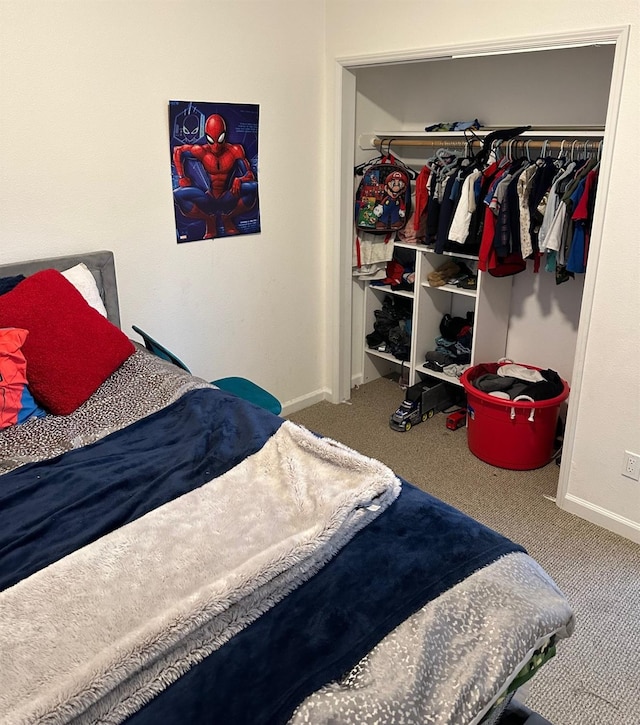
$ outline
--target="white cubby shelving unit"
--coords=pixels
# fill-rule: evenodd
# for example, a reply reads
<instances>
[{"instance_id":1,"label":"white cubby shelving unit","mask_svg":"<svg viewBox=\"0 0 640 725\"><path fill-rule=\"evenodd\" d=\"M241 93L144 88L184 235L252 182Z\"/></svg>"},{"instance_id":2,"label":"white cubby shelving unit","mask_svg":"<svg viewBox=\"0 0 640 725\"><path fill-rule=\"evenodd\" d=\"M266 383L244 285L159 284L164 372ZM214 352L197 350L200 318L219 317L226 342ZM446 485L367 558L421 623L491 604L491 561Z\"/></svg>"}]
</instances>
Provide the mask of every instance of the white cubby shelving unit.
<instances>
[{"instance_id":1,"label":"white cubby shelving unit","mask_svg":"<svg viewBox=\"0 0 640 725\"><path fill-rule=\"evenodd\" d=\"M364 328L366 333L372 332L375 319L375 310L381 308L385 294L407 297L412 300L411 339L410 360L404 363L390 354L369 348L365 343L363 347L364 382L400 369L406 364L408 371L408 383L413 384L428 377L439 378L455 384L460 384L456 377L437 372L424 367L426 352L435 349L441 321L445 314L464 317L471 310L474 316L471 364L492 361L504 356L508 331L512 278L497 278L479 270L476 290L468 290L452 285L433 287L427 281L428 274L438 268L448 259L462 259L472 270L477 271L477 257L449 252L437 254L423 245L396 243L394 246L412 250L415 255L415 283L413 292L391 290L389 286L373 286L366 281Z\"/></svg>"}]
</instances>

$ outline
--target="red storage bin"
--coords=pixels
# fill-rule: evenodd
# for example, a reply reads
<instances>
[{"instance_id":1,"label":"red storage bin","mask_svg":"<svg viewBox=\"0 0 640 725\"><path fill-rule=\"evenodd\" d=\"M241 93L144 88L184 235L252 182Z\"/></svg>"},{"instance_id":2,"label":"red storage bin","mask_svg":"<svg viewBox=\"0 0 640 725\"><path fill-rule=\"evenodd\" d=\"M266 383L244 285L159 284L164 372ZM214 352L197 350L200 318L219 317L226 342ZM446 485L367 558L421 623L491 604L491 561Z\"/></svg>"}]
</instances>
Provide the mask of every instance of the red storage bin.
<instances>
[{"instance_id":1,"label":"red storage bin","mask_svg":"<svg viewBox=\"0 0 640 725\"><path fill-rule=\"evenodd\" d=\"M500 363L489 363L467 369L460 378L467 395L467 432L469 449L478 458L497 467L515 470L529 470L545 466L552 458L560 406L569 395L570 389L564 380L562 393L554 398L532 402L528 401L511 401L495 397L473 386L472 381L481 374L497 372ZM523 366L536 370L541 369L528 365Z\"/></svg>"}]
</instances>

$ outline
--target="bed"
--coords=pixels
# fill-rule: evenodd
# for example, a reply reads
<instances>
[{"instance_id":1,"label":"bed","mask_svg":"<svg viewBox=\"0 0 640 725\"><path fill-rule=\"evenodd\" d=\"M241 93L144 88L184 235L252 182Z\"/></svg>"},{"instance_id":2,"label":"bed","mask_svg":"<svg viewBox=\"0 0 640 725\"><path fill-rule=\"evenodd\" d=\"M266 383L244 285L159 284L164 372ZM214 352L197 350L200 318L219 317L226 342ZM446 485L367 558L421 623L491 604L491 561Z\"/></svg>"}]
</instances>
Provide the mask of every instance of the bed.
<instances>
[{"instance_id":1,"label":"bed","mask_svg":"<svg viewBox=\"0 0 640 725\"><path fill-rule=\"evenodd\" d=\"M150 354L121 332L114 259L108 251L0 266L0 331L6 338L0 350L3 379L17 381L3 391L7 405L0 446L0 723L224 723L450 723L496 723L514 691L555 653L557 643L573 633L573 613L563 593L522 547L400 479L381 463L227 393Z\"/></svg>"}]
</instances>

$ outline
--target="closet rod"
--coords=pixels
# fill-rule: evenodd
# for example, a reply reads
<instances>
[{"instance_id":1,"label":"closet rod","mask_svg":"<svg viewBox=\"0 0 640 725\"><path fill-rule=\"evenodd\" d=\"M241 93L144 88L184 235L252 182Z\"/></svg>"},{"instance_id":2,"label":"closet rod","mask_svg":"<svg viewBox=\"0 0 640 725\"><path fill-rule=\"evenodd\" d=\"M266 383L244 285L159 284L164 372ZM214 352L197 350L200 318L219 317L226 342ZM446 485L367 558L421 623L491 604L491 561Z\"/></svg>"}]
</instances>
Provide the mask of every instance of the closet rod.
<instances>
[{"instance_id":1,"label":"closet rod","mask_svg":"<svg viewBox=\"0 0 640 725\"><path fill-rule=\"evenodd\" d=\"M550 150L558 150L563 149L569 152L572 148L583 151L595 151L603 139L595 134L592 138L568 136L564 139L556 138L552 139L519 137L510 143L534 149L539 149L544 147ZM463 148L467 147L467 141L459 139L448 139L444 137L440 139L405 139L388 137L390 138L377 138L373 140L373 147L378 148L390 146L438 148ZM472 138L469 143L480 146L483 140ZM506 148L508 142L504 142L501 148Z\"/></svg>"},{"instance_id":2,"label":"closet rod","mask_svg":"<svg viewBox=\"0 0 640 725\"><path fill-rule=\"evenodd\" d=\"M450 144L456 141L465 142L470 133L458 132L427 132L388 130L386 129L358 135L358 145L361 150L369 150L380 147L382 139L387 143L391 141L394 146L420 146L433 147L433 145L444 145L443 140ZM591 140L603 138L605 131L604 126L584 126L582 127L532 127L517 138L525 139L558 140ZM475 131L476 137L483 138L496 129L485 128Z\"/></svg>"}]
</instances>

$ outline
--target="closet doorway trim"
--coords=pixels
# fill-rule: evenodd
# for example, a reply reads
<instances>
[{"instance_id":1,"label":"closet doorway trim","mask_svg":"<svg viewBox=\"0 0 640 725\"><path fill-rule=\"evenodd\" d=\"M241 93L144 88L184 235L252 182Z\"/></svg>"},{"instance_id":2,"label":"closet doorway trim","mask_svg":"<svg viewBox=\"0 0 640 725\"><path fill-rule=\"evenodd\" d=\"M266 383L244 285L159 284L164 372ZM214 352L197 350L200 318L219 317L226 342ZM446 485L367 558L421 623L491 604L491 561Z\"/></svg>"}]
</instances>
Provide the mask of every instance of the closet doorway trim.
<instances>
[{"instance_id":1,"label":"closet doorway trim","mask_svg":"<svg viewBox=\"0 0 640 725\"><path fill-rule=\"evenodd\" d=\"M356 141L354 137L356 84L354 72L358 68L433 61L476 56L531 52L604 44L615 45L615 50L605 128L604 144L590 249L590 263L586 273L577 340L572 385L572 402L569 406L563 449L563 457L557 494L557 505L575 512L579 502L573 501L569 492L569 480L582 380L582 373L592 312L595 283L605 215L605 203L608 193L630 27L625 25L550 35L537 35L454 46L444 46L376 54L339 57L335 59L335 99L336 117L333 125L334 173L331 207L337 210L329 230L332 241L332 270L333 288L330 295L332 302L329 348L330 354L331 400L336 403L349 400L351 387L351 313L352 205L350 199L353 183L353 162Z\"/></svg>"}]
</instances>

